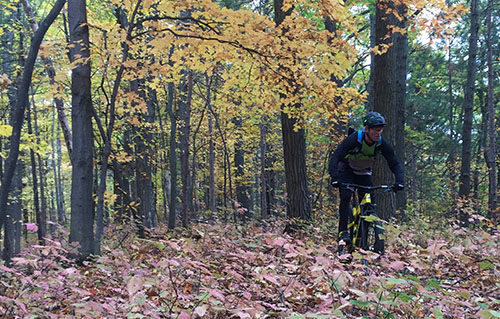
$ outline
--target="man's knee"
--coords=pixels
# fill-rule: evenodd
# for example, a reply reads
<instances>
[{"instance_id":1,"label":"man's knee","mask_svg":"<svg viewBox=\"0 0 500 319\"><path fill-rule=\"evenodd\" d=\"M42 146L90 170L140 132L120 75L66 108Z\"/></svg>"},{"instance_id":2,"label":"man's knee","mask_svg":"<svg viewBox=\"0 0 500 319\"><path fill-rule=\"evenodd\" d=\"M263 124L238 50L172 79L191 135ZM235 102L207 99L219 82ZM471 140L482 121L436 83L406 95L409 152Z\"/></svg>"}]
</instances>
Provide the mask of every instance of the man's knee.
<instances>
[{"instance_id":1,"label":"man's knee","mask_svg":"<svg viewBox=\"0 0 500 319\"><path fill-rule=\"evenodd\" d=\"M349 202L352 196L352 191L344 189L345 190L341 190L340 195L341 202Z\"/></svg>"}]
</instances>

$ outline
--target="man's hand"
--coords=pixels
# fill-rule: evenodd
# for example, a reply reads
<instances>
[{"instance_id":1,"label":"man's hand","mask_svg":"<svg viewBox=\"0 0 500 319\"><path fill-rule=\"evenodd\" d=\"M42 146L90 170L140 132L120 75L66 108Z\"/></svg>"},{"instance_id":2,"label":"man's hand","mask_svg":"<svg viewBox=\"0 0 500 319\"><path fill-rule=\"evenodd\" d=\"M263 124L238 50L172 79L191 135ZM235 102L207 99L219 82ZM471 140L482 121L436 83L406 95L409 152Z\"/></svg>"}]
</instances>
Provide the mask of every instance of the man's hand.
<instances>
[{"instance_id":1,"label":"man's hand","mask_svg":"<svg viewBox=\"0 0 500 319\"><path fill-rule=\"evenodd\" d=\"M335 180L332 180L331 183L332 187L338 188L339 186L340 188L340 184L339 181Z\"/></svg>"},{"instance_id":2,"label":"man's hand","mask_svg":"<svg viewBox=\"0 0 500 319\"><path fill-rule=\"evenodd\" d=\"M393 186L394 191L400 191L404 189L404 184L400 183L395 183Z\"/></svg>"}]
</instances>

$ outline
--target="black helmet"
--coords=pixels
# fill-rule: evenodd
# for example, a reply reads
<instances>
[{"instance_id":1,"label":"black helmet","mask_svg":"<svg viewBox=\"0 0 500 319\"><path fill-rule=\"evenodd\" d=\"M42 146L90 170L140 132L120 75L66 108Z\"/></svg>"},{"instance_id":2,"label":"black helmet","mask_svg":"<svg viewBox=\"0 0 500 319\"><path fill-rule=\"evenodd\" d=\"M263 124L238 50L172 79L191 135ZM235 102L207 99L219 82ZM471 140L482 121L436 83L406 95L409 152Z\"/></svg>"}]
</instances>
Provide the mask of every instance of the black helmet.
<instances>
[{"instance_id":1,"label":"black helmet","mask_svg":"<svg viewBox=\"0 0 500 319\"><path fill-rule=\"evenodd\" d=\"M380 113L376 112L368 112L365 117L364 120L364 126L366 126L370 128L379 126L383 126L387 125L387 124L384 118Z\"/></svg>"}]
</instances>

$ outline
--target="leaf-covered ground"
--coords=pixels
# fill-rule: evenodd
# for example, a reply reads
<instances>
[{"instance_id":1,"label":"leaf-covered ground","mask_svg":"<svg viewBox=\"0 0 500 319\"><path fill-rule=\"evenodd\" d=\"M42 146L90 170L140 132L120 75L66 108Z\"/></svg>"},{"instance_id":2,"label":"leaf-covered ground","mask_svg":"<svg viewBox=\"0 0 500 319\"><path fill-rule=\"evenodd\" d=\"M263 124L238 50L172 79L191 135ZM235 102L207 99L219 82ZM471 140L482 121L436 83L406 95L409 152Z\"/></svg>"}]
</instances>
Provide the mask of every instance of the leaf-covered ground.
<instances>
[{"instance_id":1,"label":"leaf-covered ground","mask_svg":"<svg viewBox=\"0 0 500 319\"><path fill-rule=\"evenodd\" d=\"M355 254L352 263L343 265L335 255L334 227L328 223L304 226L291 236L283 234L284 222L276 221L265 225L197 224L190 229L171 232L156 229L147 240L138 239L130 229L109 229L101 257L83 266L76 266L66 259L68 249L60 242L52 241L46 246L34 246L17 258L11 267L0 266L0 313L5 318L303 318L500 318L500 258L499 235L483 221L473 229L461 229L448 220L430 222L422 218L415 218L403 226L385 225L388 234L386 255L382 257L364 255L369 265L362 265L362 254Z\"/></svg>"}]
</instances>

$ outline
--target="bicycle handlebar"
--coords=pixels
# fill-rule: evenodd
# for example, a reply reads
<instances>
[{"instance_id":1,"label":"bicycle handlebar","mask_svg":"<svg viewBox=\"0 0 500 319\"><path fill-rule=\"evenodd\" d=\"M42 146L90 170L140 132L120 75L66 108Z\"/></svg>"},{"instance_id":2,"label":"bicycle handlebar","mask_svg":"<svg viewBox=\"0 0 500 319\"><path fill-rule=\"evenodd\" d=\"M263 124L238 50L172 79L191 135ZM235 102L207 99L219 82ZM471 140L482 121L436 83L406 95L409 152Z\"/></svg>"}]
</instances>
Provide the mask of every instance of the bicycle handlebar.
<instances>
[{"instance_id":1,"label":"bicycle handlebar","mask_svg":"<svg viewBox=\"0 0 500 319\"><path fill-rule=\"evenodd\" d=\"M391 191L395 191L394 186L392 185L386 185L368 186L355 184L347 183L340 183L340 187L342 187L350 189L354 191L355 188L370 192L371 191L375 190L382 189L387 192L393 190Z\"/></svg>"}]
</instances>

